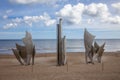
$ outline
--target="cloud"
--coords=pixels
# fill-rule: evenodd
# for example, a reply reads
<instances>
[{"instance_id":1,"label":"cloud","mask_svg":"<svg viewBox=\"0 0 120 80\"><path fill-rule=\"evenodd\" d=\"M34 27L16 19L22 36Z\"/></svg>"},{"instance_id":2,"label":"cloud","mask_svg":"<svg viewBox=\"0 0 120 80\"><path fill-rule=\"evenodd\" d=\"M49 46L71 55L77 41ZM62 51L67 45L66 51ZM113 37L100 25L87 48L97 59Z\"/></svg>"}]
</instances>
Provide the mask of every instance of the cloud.
<instances>
[{"instance_id":1,"label":"cloud","mask_svg":"<svg viewBox=\"0 0 120 80\"><path fill-rule=\"evenodd\" d=\"M93 17L99 17L103 19L108 17L110 14L108 8L106 4L101 3L95 4L97 3L92 3L90 4L85 6L85 14Z\"/></svg>"},{"instance_id":2,"label":"cloud","mask_svg":"<svg viewBox=\"0 0 120 80\"><path fill-rule=\"evenodd\" d=\"M92 17L96 17L100 18L101 23L102 22L105 22L113 24L120 24L120 16L116 15L117 16L114 16L110 13L108 8L106 4L100 3L97 4L93 3L92 4L85 6L85 15L88 15ZM111 4L115 7L118 8L118 4ZM119 8L120 10L120 7Z\"/></svg>"},{"instance_id":3,"label":"cloud","mask_svg":"<svg viewBox=\"0 0 120 80\"><path fill-rule=\"evenodd\" d=\"M24 16L23 21L24 19L24 22L31 26L32 26L33 21L34 22L37 22L42 21L45 25L46 26L50 26L54 24L55 24L56 20L55 19L51 19L51 17L46 13L42 14L44 15L36 16Z\"/></svg>"},{"instance_id":4,"label":"cloud","mask_svg":"<svg viewBox=\"0 0 120 80\"><path fill-rule=\"evenodd\" d=\"M76 4L78 5L73 5L73 6L70 4L65 5L60 11L56 12L56 15L63 18L64 20L65 22L66 20L67 24L80 24L82 17L82 16L84 9L84 4L80 3Z\"/></svg>"},{"instance_id":5,"label":"cloud","mask_svg":"<svg viewBox=\"0 0 120 80\"><path fill-rule=\"evenodd\" d=\"M9 16L5 15L4 14L3 19L7 19L8 17Z\"/></svg>"},{"instance_id":6,"label":"cloud","mask_svg":"<svg viewBox=\"0 0 120 80\"><path fill-rule=\"evenodd\" d=\"M48 26L52 25L56 23L56 20L55 19L51 19L49 15L46 13L45 12L43 16L39 16L41 17L41 20L43 20L45 25Z\"/></svg>"},{"instance_id":7,"label":"cloud","mask_svg":"<svg viewBox=\"0 0 120 80\"><path fill-rule=\"evenodd\" d=\"M94 22L92 21L88 18L93 18L92 20L97 18L100 22L105 22L113 24L119 24L119 18L120 16L116 15L114 16L111 14L107 5L102 3L92 3L88 5L84 5L83 3L79 3L75 5L67 4L61 9L57 12L56 11L56 15L59 17L62 17L66 23L71 25L71 24L75 25L73 24L81 24L81 23L83 19L83 18L87 20L84 20L88 23ZM118 8L118 4L113 4L115 5L113 6L117 5L117 9Z\"/></svg>"},{"instance_id":8,"label":"cloud","mask_svg":"<svg viewBox=\"0 0 120 80\"><path fill-rule=\"evenodd\" d=\"M84 5L83 3L79 3L75 5L67 4L62 8L59 11L55 12L57 18L58 17L62 17L64 21L64 23L71 25L71 24L76 25L78 25L82 23L84 17L84 21L87 21L85 22L89 24L93 23L94 19L95 21L97 17L97 21L103 22L105 23L116 24L120 24L120 16L118 15L113 14L115 15L113 15L111 14L107 5L102 3L92 3L88 5ZM51 19L51 17L46 13L42 14L44 15L34 16L23 16L22 18L18 18L12 19L12 21L4 26L4 29L7 29L18 26L19 25L22 23L25 24L29 24L27 25L32 26L34 22L35 23L39 22L45 25L46 26L50 26L56 23L56 20L55 19ZM119 9L119 5L116 3L112 4L112 5L115 9ZM6 19L7 17L7 15L4 15L3 18ZM12 11L13 10L9 10L7 11L8 13ZM25 0L21 0L23 1Z\"/></svg>"},{"instance_id":9,"label":"cloud","mask_svg":"<svg viewBox=\"0 0 120 80\"><path fill-rule=\"evenodd\" d=\"M11 20L13 21L11 22L19 23L23 21L23 19L21 18L16 18Z\"/></svg>"},{"instance_id":10,"label":"cloud","mask_svg":"<svg viewBox=\"0 0 120 80\"><path fill-rule=\"evenodd\" d=\"M11 9L7 9L9 10L6 10L3 16L3 19L7 19L9 14L14 10Z\"/></svg>"},{"instance_id":11,"label":"cloud","mask_svg":"<svg viewBox=\"0 0 120 80\"><path fill-rule=\"evenodd\" d=\"M73 5L73 6L70 4L65 5L60 11L56 12L56 15L63 18L69 25L69 23L74 24L80 24L82 20L83 15L84 16L97 17L98 17L102 19L107 18L110 14L108 8L106 4L98 3L99 4L94 3L88 4L90 5L85 5L82 3L78 3L77 5Z\"/></svg>"},{"instance_id":12,"label":"cloud","mask_svg":"<svg viewBox=\"0 0 120 80\"><path fill-rule=\"evenodd\" d=\"M6 10L7 15L8 14L12 12L14 10L10 9L8 10Z\"/></svg>"},{"instance_id":13,"label":"cloud","mask_svg":"<svg viewBox=\"0 0 120 80\"><path fill-rule=\"evenodd\" d=\"M94 19L88 19L87 22L88 24L92 24L94 21Z\"/></svg>"},{"instance_id":14,"label":"cloud","mask_svg":"<svg viewBox=\"0 0 120 80\"><path fill-rule=\"evenodd\" d=\"M21 23L25 24L23 23L30 25L28 26L32 26L33 23L41 22L42 23L43 22L45 26L50 26L56 23L56 20L55 19L51 19L51 17L46 13L42 14L44 15L36 16L25 16L22 18L18 18L12 19L11 23L7 24L4 26L2 27L5 29L7 29L15 27L21 24Z\"/></svg>"},{"instance_id":15,"label":"cloud","mask_svg":"<svg viewBox=\"0 0 120 80\"><path fill-rule=\"evenodd\" d=\"M85 15L88 15L92 17L97 17L100 18L100 20L101 22L105 22L106 23L107 22L107 23L111 23L111 24L120 24L120 16L119 15L115 15L116 14L113 15L110 13L108 6L106 4L103 4L103 3L98 3L98 4L92 3L93 4L87 5L85 6ZM113 7L116 8L117 10L119 9L120 12L120 3L112 4ZM115 15L115 16L114 15Z\"/></svg>"},{"instance_id":16,"label":"cloud","mask_svg":"<svg viewBox=\"0 0 120 80\"><path fill-rule=\"evenodd\" d=\"M9 0L10 2L20 4L31 4L35 3L44 4L52 4L56 3L57 0Z\"/></svg>"},{"instance_id":17,"label":"cloud","mask_svg":"<svg viewBox=\"0 0 120 80\"><path fill-rule=\"evenodd\" d=\"M120 14L120 1L119 3L114 3L110 5L117 10L115 11Z\"/></svg>"},{"instance_id":18,"label":"cloud","mask_svg":"<svg viewBox=\"0 0 120 80\"><path fill-rule=\"evenodd\" d=\"M112 17L105 18L107 19L103 21L106 22L114 24L120 24L120 16L114 16Z\"/></svg>"},{"instance_id":19,"label":"cloud","mask_svg":"<svg viewBox=\"0 0 120 80\"><path fill-rule=\"evenodd\" d=\"M8 29L12 27L16 27L17 25L17 23L10 23L8 24L7 24L2 28L7 29Z\"/></svg>"}]
</instances>

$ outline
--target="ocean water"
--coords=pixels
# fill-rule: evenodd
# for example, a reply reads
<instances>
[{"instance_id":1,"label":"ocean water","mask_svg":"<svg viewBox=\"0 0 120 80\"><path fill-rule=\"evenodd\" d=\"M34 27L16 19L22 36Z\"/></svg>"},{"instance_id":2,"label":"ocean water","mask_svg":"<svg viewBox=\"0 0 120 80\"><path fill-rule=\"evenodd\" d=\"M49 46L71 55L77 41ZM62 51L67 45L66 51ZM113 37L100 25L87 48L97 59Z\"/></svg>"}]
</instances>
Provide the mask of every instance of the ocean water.
<instances>
[{"instance_id":1,"label":"ocean water","mask_svg":"<svg viewBox=\"0 0 120 80\"><path fill-rule=\"evenodd\" d=\"M57 43L56 39L37 39L32 41L34 42L36 48L36 52L39 53L49 53L56 52L56 49ZM78 39L67 39L66 43L67 51L68 52L83 52L85 51L84 46L84 41L81 39L82 40ZM105 48L105 52L116 51L120 51L120 39L98 39L94 41L98 42L99 45L101 45L105 42L106 43ZM0 54L13 54L12 50L10 49L15 48L15 43L17 43L23 45L24 45L22 41L23 40L0 40Z\"/></svg>"}]
</instances>

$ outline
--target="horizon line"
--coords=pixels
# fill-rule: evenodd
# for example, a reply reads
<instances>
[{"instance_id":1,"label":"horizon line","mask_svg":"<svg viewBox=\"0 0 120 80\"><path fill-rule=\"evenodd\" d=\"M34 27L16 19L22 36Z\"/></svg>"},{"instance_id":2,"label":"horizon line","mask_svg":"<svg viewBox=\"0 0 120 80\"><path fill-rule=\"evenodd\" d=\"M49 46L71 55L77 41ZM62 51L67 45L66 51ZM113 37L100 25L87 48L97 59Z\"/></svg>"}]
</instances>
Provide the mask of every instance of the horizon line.
<instances>
[{"instance_id":1,"label":"horizon line","mask_svg":"<svg viewBox=\"0 0 120 80\"><path fill-rule=\"evenodd\" d=\"M49 40L52 39L50 40L54 39L54 40L58 38L41 38L41 40L47 39ZM22 38L20 39L0 39L1 40L22 40ZM96 38L99 39L120 39L120 38ZM82 39L75 38L66 38L69 39L73 39L84 40L81 38ZM37 39L33 38L33 40L40 40L40 37L39 39L35 38ZM96 40L96 39L95 38L95 40Z\"/></svg>"}]
</instances>

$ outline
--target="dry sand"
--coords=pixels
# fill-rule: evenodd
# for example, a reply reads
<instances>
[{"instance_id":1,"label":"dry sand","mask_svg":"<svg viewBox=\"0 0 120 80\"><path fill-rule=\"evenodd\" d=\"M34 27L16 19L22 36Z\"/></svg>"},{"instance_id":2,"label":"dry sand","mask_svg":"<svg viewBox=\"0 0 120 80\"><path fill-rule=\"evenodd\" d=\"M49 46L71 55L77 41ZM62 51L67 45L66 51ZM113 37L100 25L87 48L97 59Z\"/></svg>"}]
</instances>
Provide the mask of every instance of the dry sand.
<instances>
[{"instance_id":1,"label":"dry sand","mask_svg":"<svg viewBox=\"0 0 120 80\"><path fill-rule=\"evenodd\" d=\"M67 56L68 60L68 64L64 66L56 66L56 54L44 54L36 55L35 60L35 65L33 66L21 66L14 56L12 55L0 55L0 80L120 80L120 52L108 52L110 53L105 53L102 58L102 64L95 62L95 64L85 64L85 60L84 55L83 53L69 53Z\"/></svg>"}]
</instances>

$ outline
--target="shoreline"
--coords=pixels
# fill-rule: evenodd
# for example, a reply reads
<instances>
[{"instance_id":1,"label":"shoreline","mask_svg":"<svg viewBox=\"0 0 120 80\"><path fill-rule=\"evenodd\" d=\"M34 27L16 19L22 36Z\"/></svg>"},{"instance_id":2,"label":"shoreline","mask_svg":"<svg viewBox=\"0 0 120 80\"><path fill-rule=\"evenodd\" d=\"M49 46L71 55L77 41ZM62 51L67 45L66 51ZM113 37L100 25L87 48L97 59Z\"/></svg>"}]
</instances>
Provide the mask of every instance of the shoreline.
<instances>
[{"instance_id":1,"label":"shoreline","mask_svg":"<svg viewBox=\"0 0 120 80\"><path fill-rule=\"evenodd\" d=\"M45 57L56 56L58 54L54 52L55 53L36 53L35 57ZM5 58L15 58L14 54L12 53L10 54L0 54L0 59ZM115 51L117 52L105 52L104 51L103 56L106 55L114 55L118 54L119 56L120 52L118 51L119 52ZM68 55L77 55L75 54L80 55L84 55L85 52L67 52Z\"/></svg>"}]
</instances>

